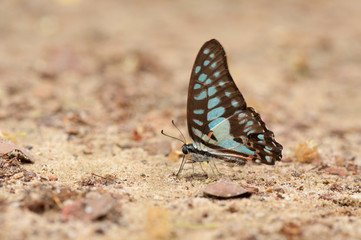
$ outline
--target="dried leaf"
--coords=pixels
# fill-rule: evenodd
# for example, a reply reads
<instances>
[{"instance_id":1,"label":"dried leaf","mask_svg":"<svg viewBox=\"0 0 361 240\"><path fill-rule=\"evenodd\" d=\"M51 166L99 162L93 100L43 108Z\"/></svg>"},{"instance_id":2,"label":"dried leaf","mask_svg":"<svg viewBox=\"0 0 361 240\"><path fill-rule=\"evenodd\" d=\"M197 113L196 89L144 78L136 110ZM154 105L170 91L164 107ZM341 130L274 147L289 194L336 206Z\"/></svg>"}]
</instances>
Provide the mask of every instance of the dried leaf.
<instances>
[{"instance_id":1,"label":"dried leaf","mask_svg":"<svg viewBox=\"0 0 361 240\"><path fill-rule=\"evenodd\" d=\"M24 149L17 146L10 141L0 137L0 157L10 159L15 157L16 158L21 162L26 163L34 163L35 159L34 158L29 152Z\"/></svg>"},{"instance_id":2,"label":"dried leaf","mask_svg":"<svg viewBox=\"0 0 361 240\"><path fill-rule=\"evenodd\" d=\"M110 196L106 195L94 195L96 194L85 197L85 199L79 199L74 201L72 200L67 202L62 210L62 218L66 221L72 218L74 218L85 221L91 221L96 220L107 215L112 209L116 205L116 200Z\"/></svg>"},{"instance_id":3,"label":"dried leaf","mask_svg":"<svg viewBox=\"0 0 361 240\"><path fill-rule=\"evenodd\" d=\"M249 197L251 194L249 190L240 186L237 184L229 182L221 181L220 181L208 185L203 191L204 195L206 196L219 198L228 199L226 198L243 197Z\"/></svg>"}]
</instances>

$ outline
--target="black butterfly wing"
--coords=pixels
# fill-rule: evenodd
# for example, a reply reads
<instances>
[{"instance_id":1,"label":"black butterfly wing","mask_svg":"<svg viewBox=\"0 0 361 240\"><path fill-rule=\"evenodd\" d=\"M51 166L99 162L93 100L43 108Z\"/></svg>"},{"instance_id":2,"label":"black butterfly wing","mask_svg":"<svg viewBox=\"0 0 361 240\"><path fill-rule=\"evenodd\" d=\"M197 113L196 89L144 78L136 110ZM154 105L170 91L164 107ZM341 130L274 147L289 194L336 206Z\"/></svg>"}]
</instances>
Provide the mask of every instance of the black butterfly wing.
<instances>
[{"instance_id":1,"label":"black butterfly wing","mask_svg":"<svg viewBox=\"0 0 361 240\"><path fill-rule=\"evenodd\" d=\"M189 87L187 109L187 117L188 131L194 146L198 150L203 151L215 156L222 157L226 157L240 161L251 160L268 164L273 164L282 158L282 146L275 140L273 132L269 131L266 127L259 114L255 112L253 108L248 107L241 93L235 84L230 74L228 69L225 51L221 45L217 40L213 39L205 43L200 50L195 61L192 71Z\"/></svg>"}]
</instances>

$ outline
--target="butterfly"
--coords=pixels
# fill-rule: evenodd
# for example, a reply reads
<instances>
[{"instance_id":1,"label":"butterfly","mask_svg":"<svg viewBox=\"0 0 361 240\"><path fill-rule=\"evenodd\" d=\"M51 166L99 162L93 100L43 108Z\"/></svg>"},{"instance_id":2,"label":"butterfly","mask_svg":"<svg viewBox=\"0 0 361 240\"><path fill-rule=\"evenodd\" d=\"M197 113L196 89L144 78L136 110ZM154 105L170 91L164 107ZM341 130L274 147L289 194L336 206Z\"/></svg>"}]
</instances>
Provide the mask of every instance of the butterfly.
<instances>
[{"instance_id":1,"label":"butterfly","mask_svg":"<svg viewBox=\"0 0 361 240\"><path fill-rule=\"evenodd\" d=\"M208 161L208 159L219 159L240 164L244 164L249 160L270 165L274 165L276 161L280 161L282 157L282 145L275 140L274 133L267 129L259 114L252 107L248 107L243 96L235 84L228 69L226 54L221 44L217 40L213 39L204 44L201 48L196 58L192 71L188 90L187 111L187 121L188 133L193 143L189 144L184 143L182 147L182 152L186 155L190 154L192 158L188 159L191 163L198 162ZM183 160L177 175L178 176L182 170L187 161L183 156Z\"/></svg>"}]
</instances>

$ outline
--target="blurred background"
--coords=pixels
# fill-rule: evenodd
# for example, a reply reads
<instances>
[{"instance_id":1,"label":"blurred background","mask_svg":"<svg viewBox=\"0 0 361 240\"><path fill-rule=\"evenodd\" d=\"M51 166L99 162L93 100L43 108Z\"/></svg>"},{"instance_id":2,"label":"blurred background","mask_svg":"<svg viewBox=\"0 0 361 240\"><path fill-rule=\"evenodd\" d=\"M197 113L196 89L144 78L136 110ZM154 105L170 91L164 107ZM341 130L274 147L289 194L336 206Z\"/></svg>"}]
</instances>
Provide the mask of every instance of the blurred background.
<instances>
[{"instance_id":1,"label":"blurred background","mask_svg":"<svg viewBox=\"0 0 361 240\"><path fill-rule=\"evenodd\" d=\"M183 127L186 119L185 104L190 73L196 54L203 43L212 38L219 40L227 52L231 73L248 103L259 111L284 144L297 142L300 137L316 139L337 135L360 133L361 91L361 30L359 23L361 4L358 0L336 1L315 0L303 1L208 1L86 1L82 0L22 1L2 0L0 11L0 127L8 126L29 132L29 124L64 127L64 119L87 118L95 125L114 124L121 127L121 132L131 132L135 129L151 129L151 137L157 136L160 129L174 119Z\"/></svg>"},{"instance_id":2,"label":"blurred background","mask_svg":"<svg viewBox=\"0 0 361 240\"><path fill-rule=\"evenodd\" d=\"M256 239L259 235L276 239L311 238L315 236L339 239L359 237L361 142L361 0L257 0L199 1L130 0L0 0L0 135L29 150L36 159L35 165L20 165L15 161L0 160L0 234L0 239L63 239L92 239L94 235L110 239L144 239L149 239L148 235L161 236L165 239L187 236L191 239L232 238ZM248 104L256 109L283 147L283 161L273 166L232 166L218 164L222 172L236 183L256 189L253 198L218 202L199 197L203 187L210 182L204 174L192 181L190 166L179 180L171 174L179 168L179 143L160 134L161 128L174 137L180 134L170 123L173 119L186 135L186 104L189 79L195 58L202 44L213 38L221 42L227 54L230 72ZM78 209L63 208L68 201L73 205L86 203L104 217L90 216ZM114 209L108 208L109 200L86 202L89 192L104 196L110 194L117 205ZM83 220L66 222L71 214Z\"/></svg>"}]
</instances>

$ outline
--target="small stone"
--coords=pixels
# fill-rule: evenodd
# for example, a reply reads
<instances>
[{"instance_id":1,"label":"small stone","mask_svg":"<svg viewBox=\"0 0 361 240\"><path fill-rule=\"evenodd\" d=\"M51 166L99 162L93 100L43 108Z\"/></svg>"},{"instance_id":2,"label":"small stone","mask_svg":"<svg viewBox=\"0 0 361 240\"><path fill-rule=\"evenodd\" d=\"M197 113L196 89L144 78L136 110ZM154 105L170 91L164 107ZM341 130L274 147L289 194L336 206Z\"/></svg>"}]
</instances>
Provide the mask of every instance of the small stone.
<instances>
[{"instance_id":1,"label":"small stone","mask_svg":"<svg viewBox=\"0 0 361 240\"><path fill-rule=\"evenodd\" d=\"M26 182L30 182L35 176L36 178L36 174L34 172L26 171L26 169L23 173L25 183Z\"/></svg>"}]
</instances>

